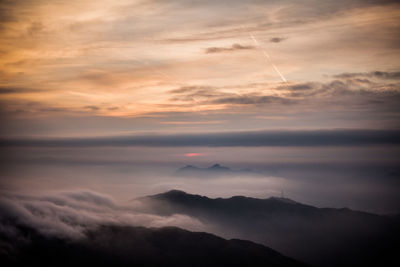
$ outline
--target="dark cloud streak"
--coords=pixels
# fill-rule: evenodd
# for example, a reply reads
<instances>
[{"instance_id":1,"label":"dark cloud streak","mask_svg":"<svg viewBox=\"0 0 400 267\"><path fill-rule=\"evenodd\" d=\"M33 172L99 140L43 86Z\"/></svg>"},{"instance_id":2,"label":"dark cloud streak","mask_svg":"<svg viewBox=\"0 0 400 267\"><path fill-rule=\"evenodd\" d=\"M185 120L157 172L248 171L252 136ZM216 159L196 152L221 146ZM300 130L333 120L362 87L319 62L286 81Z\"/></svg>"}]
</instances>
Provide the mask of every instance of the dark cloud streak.
<instances>
[{"instance_id":1,"label":"dark cloud streak","mask_svg":"<svg viewBox=\"0 0 400 267\"><path fill-rule=\"evenodd\" d=\"M220 147L236 147L240 146L247 147L280 147L295 146L302 147L335 146L357 146L380 145L400 145L400 130L316 130L314 131L263 131L241 132L222 133L194 134L154 135L117 136L85 138L69 138L27 139L0 139L0 146L5 147L104 147L109 146L122 147L131 146L154 147L174 147L197 146Z\"/></svg>"},{"instance_id":2,"label":"dark cloud streak","mask_svg":"<svg viewBox=\"0 0 400 267\"><path fill-rule=\"evenodd\" d=\"M285 98L274 96L252 95L238 95L236 96L221 97L210 102L213 104L227 104L246 105L250 105L271 104L275 103L284 104L291 104L295 103L295 101L287 98Z\"/></svg>"},{"instance_id":3,"label":"dark cloud streak","mask_svg":"<svg viewBox=\"0 0 400 267\"><path fill-rule=\"evenodd\" d=\"M237 44L234 44L230 47L210 47L205 49L205 53L209 54L214 53L228 52L232 52L240 50L247 50L254 49L254 46Z\"/></svg>"},{"instance_id":4,"label":"dark cloud streak","mask_svg":"<svg viewBox=\"0 0 400 267\"><path fill-rule=\"evenodd\" d=\"M285 40L287 38L277 37L272 37L274 38L270 38L270 42L277 43L279 43Z\"/></svg>"},{"instance_id":5,"label":"dark cloud streak","mask_svg":"<svg viewBox=\"0 0 400 267\"><path fill-rule=\"evenodd\" d=\"M40 93L45 91L47 90L33 88L17 87L6 87L0 86L0 95L7 94L16 94L33 93Z\"/></svg>"},{"instance_id":6,"label":"dark cloud streak","mask_svg":"<svg viewBox=\"0 0 400 267\"><path fill-rule=\"evenodd\" d=\"M344 79L351 78L365 77L369 78L386 79L400 79L400 72L390 72L376 71L372 71L374 72L355 73L344 73L333 76L336 78Z\"/></svg>"}]
</instances>

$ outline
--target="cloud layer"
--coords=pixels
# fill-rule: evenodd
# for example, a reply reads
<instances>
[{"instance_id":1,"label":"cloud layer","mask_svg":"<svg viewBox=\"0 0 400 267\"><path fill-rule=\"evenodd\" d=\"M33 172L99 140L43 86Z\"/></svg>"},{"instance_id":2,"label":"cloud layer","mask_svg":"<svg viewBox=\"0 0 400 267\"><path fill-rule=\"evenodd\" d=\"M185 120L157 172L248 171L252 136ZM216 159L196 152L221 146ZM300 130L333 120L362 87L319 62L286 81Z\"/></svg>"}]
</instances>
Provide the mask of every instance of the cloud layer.
<instances>
[{"instance_id":1,"label":"cloud layer","mask_svg":"<svg viewBox=\"0 0 400 267\"><path fill-rule=\"evenodd\" d=\"M380 145L400 145L400 135L398 130L373 130L365 129L363 130L327 130L305 131L263 131L241 132L225 132L219 133L159 135L161 134L128 136L99 137L85 138L54 138L46 139L42 138L30 139L4 139L0 140L0 145L4 147L84 147L121 146L138 146L161 147L209 146L212 147L251 147L264 146L268 147L283 146L305 147L332 146L357 146Z\"/></svg>"},{"instance_id":2,"label":"cloud layer","mask_svg":"<svg viewBox=\"0 0 400 267\"><path fill-rule=\"evenodd\" d=\"M289 116L299 117L305 112L318 113L322 106L326 111L325 119L309 119L313 125L326 121L345 127L350 114L357 113L357 118L350 119L352 124L374 125L383 124L387 128L396 120L399 85L399 21L400 7L397 1L308 1L261 1L257 0L235 1L118 1L105 0L95 1L61 1L40 0L36 1L2 1L0 5L2 41L0 45L0 113L2 122L9 126L11 134L22 132L36 135L26 125L25 120L37 126L39 119L48 118L43 128L64 131L72 125L65 120L57 126L49 120L57 122L69 117L85 120L84 125L92 125L94 120L111 117L120 119L135 118L155 129L161 123L152 120L155 116L177 121L176 114L191 113L196 119L214 112L223 112L230 115L231 120L221 123L221 129L232 127L239 129L249 127L235 119L243 116L246 122L255 114L266 117L273 113L285 118ZM266 50L276 66L289 82L285 85L261 52ZM348 114L336 120L328 117L334 110ZM203 87L201 91L177 92L180 88ZM135 121L135 130L147 130ZM172 124L163 124L166 129L177 130ZM257 50L252 44L252 36L258 40ZM78 135L82 127L76 127L73 134ZM313 88L298 92L308 84ZM13 123L24 129L11 129ZM206 132L213 127L202 125ZM285 124L288 128L296 119ZM382 123L381 117L390 118ZM271 120L263 124L271 125ZM125 128L133 123L127 122Z\"/></svg>"},{"instance_id":3,"label":"cloud layer","mask_svg":"<svg viewBox=\"0 0 400 267\"><path fill-rule=\"evenodd\" d=\"M124 225L153 227L174 226L195 230L200 230L205 228L199 221L184 215L160 216L142 213L136 211L132 208L134 203L129 207L121 207L114 203L112 199L107 196L91 191L71 191L73 192L56 193L38 196L32 196L12 194L5 194L0 197L0 203L1 211L0 221L2 224L0 230L3 234L9 235L18 234L14 226L20 225L34 228L42 234L48 236L64 237L77 239L84 236L85 231L96 228L101 225ZM7 224L4 222L13 222L13 224Z\"/></svg>"},{"instance_id":4,"label":"cloud layer","mask_svg":"<svg viewBox=\"0 0 400 267\"><path fill-rule=\"evenodd\" d=\"M239 50L245 50L254 49L254 47L253 46L237 44L236 43L229 47L210 47L205 50L205 53L211 54L212 53L231 52Z\"/></svg>"}]
</instances>

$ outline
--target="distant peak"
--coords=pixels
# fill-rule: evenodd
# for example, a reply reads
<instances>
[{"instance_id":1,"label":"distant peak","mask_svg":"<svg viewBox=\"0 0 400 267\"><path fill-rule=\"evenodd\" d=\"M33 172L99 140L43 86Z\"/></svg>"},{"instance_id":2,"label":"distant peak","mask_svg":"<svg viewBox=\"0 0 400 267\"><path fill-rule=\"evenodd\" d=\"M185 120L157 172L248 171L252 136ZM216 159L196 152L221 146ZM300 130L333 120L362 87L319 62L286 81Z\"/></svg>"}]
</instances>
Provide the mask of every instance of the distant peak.
<instances>
[{"instance_id":1,"label":"distant peak","mask_svg":"<svg viewBox=\"0 0 400 267\"><path fill-rule=\"evenodd\" d=\"M187 165L182 168L198 168L192 165Z\"/></svg>"},{"instance_id":2,"label":"distant peak","mask_svg":"<svg viewBox=\"0 0 400 267\"><path fill-rule=\"evenodd\" d=\"M177 170L180 171L200 172L215 171L227 171L227 172L231 171L231 169L227 167L221 165L217 163L207 168L200 168L196 166L191 165L187 165Z\"/></svg>"},{"instance_id":3,"label":"distant peak","mask_svg":"<svg viewBox=\"0 0 400 267\"><path fill-rule=\"evenodd\" d=\"M181 190L173 189L171 190L170 190L166 192L165 192L161 194L168 195L186 195L187 193Z\"/></svg>"},{"instance_id":4,"label":"distant peak","mask_svg":"<svg viewBox=\"0 0 400 267\"><path fill-rule=\"evenodd\" d=\"M183 167L178 170L198 170L199 168L195 166L191 165L187 165Z\"/></svg>"},{"instance_id":5,"label":"distant peak","mask_svg":"<svg viewBox=\"0 0 400 267\"><path fill-rule=\"evenodd\" d=\"M244 174L249 175L260 175L260 173L252 171L251 169L244 169L236 170L229 168L231 167L224 166L218 163L214 163L216 164L211 165L208 167L200 167L193 165L186 165L183 167L179 168L176 172L176 174L193 175L203 176L212 175L240 175Z\"/></svg>"},{"instance_id":6,"label":"distant peak","mask_svg":"<svg viewBox=\"0 0 400 267\"><path fill-rule=\"evenodd\" d=\"M230 168L223 166L222 167L221 165L217 163L208 168L211 169L216 169L223 170L221 169L226 170L230 170Z\"/></svg>"}]
</instances>

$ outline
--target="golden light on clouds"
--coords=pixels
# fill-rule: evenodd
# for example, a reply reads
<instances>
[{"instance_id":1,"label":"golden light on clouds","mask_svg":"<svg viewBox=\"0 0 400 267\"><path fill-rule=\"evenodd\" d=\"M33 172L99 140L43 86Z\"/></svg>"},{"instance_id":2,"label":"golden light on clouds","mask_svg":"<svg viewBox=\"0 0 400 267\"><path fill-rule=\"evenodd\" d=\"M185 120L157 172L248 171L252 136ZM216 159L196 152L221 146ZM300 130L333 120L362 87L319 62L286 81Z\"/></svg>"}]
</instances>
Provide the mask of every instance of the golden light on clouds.
<instances>
[{"instance_id":1,"label":"golden light on clouds","mask_svg":"<svg viewBox=\"0 0 400 267\"><path fill-rule=\"evenodd\" d=\"M398 78L393 75L389 79L376 76L369 78L370 83L359 80L339 80L334 76L343 73L367 74L374 72L396 73L399 68L400 7L394 0L385 3L356 1L346 7L346 3L328 1L305 6L293 1L264 3L257 1L234 1L228 5L211 1L191 3L181 0L172 2L156 1L76 1L22 1L3 1L0 5L1 19L0 66L1 106L7 117L64 116L93 116L132 117L168 114L207 112L220 112L234 116L279 117L282 110L291 109L294 114L318 110L320 104L330 108L341 90L348 92L365 91L373 94L383 87L390 94L398 91ZM346 93L342 109L361 100L352 101ZM271 62L267 62L259 51L267 51ZM287 84L283 83L276 69L288 80ZM250 37L253 34L258 39L257 48ZM171 116L164 124L180 120ZM211 121L230 121L223 118L212 118Z\"/></svg>"}]
</instances>

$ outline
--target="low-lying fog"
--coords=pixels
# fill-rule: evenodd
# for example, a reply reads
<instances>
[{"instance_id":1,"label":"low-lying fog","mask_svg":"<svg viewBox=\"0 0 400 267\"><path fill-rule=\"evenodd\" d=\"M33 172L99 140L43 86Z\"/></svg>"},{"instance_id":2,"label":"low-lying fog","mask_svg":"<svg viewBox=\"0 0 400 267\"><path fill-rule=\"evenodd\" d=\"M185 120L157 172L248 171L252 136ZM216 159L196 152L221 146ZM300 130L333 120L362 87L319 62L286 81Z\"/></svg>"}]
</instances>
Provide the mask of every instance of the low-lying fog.
<instances>
[{"instance_id":1,"label":"low-lying fog","mask_svg":"<svg viewBox=\"0 0 400 267\"><path fill-rule=\"evenodd\" d=\"M197 147L161 148L128 147L56 148L23 148L3 149L1 156L1 192L25 194L40 196L57 191L89 190L110 196L117 202L124 205L129 204L132 199L146 195L159 193L172 189L179 189L190 193L205 195L211 197L229 197L235 195L242 195L263 198L281 195L300 202L321 207L343 207L383 214L400 212L400 190L398 177L400 169L398 162L400 152L398 148L389 148L382 146L371 146L367 147L316 147L308 148L282 147L234 148L230 147L218 148ZM233 170L251 169L253 172L242 172L196 177L176 174L177 169L189 164L204 168L216 163L229 167Z\"/></svg>"}]
</instances>

